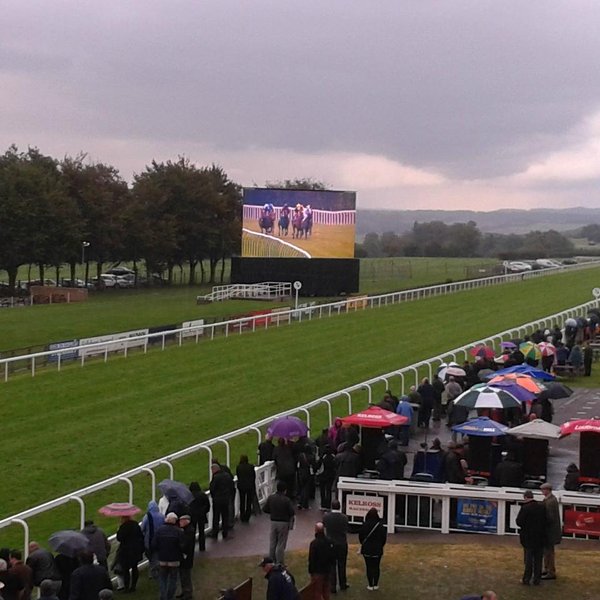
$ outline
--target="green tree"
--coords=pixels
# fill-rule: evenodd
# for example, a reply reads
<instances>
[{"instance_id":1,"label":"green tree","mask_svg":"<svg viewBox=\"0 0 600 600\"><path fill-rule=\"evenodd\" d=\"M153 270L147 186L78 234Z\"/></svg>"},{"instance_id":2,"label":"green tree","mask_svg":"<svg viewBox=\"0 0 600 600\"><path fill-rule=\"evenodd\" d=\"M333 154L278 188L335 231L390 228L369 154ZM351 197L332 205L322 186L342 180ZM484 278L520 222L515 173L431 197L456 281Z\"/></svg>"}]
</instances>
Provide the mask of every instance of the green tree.
<instances>
[{"instance_id":1,"label":"green tree","mask_svg":"<svg viewBox=\"0 0 600 600\"><path fill-rule=\"evenodd\" d=\"M327 183L311 178L296 178L294 179L286 179L282 181L268 181L264 183L267 188L282 189L305 190L327 191L329 187Z\"/></svg>"}]
</instances>

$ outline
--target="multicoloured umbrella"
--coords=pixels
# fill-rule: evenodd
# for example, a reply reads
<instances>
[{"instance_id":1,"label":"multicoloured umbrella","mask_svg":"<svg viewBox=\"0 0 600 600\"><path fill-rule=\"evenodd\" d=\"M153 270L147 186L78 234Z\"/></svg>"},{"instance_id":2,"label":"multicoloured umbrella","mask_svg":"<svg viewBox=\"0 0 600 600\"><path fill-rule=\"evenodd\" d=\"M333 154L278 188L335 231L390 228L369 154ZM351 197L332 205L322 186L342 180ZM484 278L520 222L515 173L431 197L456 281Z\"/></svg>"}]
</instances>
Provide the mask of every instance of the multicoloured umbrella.
<instances>
[{"instance_id":1,"label":"multicoloured umbrella","mask_svg":"<svg viewBox=\"0 0 600 600\"><path fill-rule=\"evenodd\" d=\"M560 426L561 435L564 436L576 433L596 433L600 434L600 419L580 419L566 422Z\"/></svg>"},{"instance_id":2,"label":"multicoloured umbrella","mask_svg":"<svg viewBox=\"0 0 600 600\"><path fill-rule=\"evenodd\" d=\"M502 375L514 373L530 375L530 376L540 380L547 381L554 380L555 376L549 373L526 364L522 364L505 368L496 372L496 375Z\"/></svg>"},{"instance_id":3,"label":"multicoloured umbrella","mask_svg":"<svg viewBox=\"0 0 600 600\"><path fill-rule=\"evenodd\" d=\"M525 357L527 359L535 360L539 360L542 356L541 352L539 348L535 343L528 341L529 342L524 342L519 345L519 349Z\"/></svg>"},{"instance_id":4,"label":"multicoloured umbrella","mask_svg":"<svg viewBox=\"0 0 600 600\"><path fill-rule=\"evenodd\" d=\"M541 342L538 346L542 356L546 357L547 356L554 356L556 353L556 348L552 343L548 342Z\"/></svg>"},{"instance_id":5,"label":"multicoloured umbrella","mask_svg":"<svg viewBox=\"0 0 600 600\"><path fill-rule=\"evenodd\" d=\"M306 436L308 432L308 427L304 421L294 416L284 416L276 419L268 426L267 433L272 437L276 437L288 440L294 438Z\"/></svg>"},{"instance_id":6,"label":"multicoloured umbrella","mask_svg":"<svg viewBox=\"0 0 600 600\"><path fill-rule=\"evenodd\" d=\"M528 390L525 388L511 381L502 381L491 384L491 383L486 384L489 386L500 389L505 391L511 394L521 402L533 401L536 397L536 393Z\"/></svg>"},{"instance_id":7,"label":"multicoloured umbrella","mask_svg":"<svg viewBox=\"0 0 600 600\"><path fill-rule=\"evenodd\" d=\"M506 435L508 427L486 417L481 417L469 420L462 424L453 426L452 430L456 432L471 436L475 436L494 437Z\"/></svg>"},{"instance_id":8,"label":"multicoloured umbrella","mask_svg":"<svg viewBox=\"0 0 600 600\"><path fill-rule=\"evenodd\" d=\"M458 406L463 406L470 409L487 408L495 408L500 409L516 407L522 406L518 399L508 392L502 389L488 385L481 386L475 386L459 395L454 402Z\"/></svg>"},{"instance_id":9,"label":"multicoloured umbrella","mask_svg":"<svg viewBox=\"0 0 600 600\"><path fill-rule=\"evenodd\" d=\"M357 425L369 428L384 428L399 425L403 425L408 422L408 418L377 406L372 406L360 412L341 419L343 424L348 425Z\"/></svg>"},{"instance_id":10,"label":"multicoloured umbrella","mask_svg":"<svg viewBox=\"0 0 600 600\"><path fill-rule=\"evenodd\" d=\"M140 508L130 503L111 503L100 508L98 512L104 516L115 517L127 516L131 517L142 512Z\"/></svg>"},{"instance_id":11,"label":"multicoloured umbrella","mask_svg":"<svg viewBox=\"0 0 600 600\"><path fill-rule=\"evenodd\" d=\"M493 359L495 355L494 349L490 347L483 344L481 344L472 348L469 352L474 357L486 359Z\"/></svg>"},{"instance_id":12,"label":"multicoloured umbrella","mask_svg":"<svg viewBox=\"0 0 600 600\"><path fill-rule=\"evenodd\" d=\"M497 375L489 380L489 385L494 385L500 383L508 383L517 385L535 394L539 393L544 390L543 386L535 381L531 376L520 374L508 374L506 375Z\"/></svg>"}]
</instances>

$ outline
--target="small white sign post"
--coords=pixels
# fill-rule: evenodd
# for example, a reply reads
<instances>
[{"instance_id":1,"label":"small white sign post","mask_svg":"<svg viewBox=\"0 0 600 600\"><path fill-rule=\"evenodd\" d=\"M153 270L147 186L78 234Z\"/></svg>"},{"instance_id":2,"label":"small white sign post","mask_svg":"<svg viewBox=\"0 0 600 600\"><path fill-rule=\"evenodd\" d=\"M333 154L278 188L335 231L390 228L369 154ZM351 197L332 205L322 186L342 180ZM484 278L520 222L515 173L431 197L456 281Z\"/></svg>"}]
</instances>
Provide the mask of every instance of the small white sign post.
<instances>
[{"instance_id":1,"label":"small white sign post","mask_svg":"<svg viewBox=\"0 0 600 600\"><path fill-rule=\"evenodd\" d=\"M295 292L295 310L297 313L298 307L299 291L302 287L302 283L299 281L294 281L293 285Z\"/></svg>"}]
</instances>

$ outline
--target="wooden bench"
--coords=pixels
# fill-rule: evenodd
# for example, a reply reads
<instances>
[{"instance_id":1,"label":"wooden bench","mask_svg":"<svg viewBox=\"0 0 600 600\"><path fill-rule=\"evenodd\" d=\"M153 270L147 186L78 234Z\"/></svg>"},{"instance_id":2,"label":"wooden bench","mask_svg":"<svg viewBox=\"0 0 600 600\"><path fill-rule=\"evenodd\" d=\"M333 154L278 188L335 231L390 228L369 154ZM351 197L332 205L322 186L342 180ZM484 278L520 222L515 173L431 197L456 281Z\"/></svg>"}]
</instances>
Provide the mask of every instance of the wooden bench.
<instances>
[{"instance_id":1,"label":"wooden bench","mask_svg":"<svg viewBox=\"0 0 600 600\"><path fill-rule=\"evenodd\" d=\"M555 375L560 376L565 376L573 378L579 375L583 375L583 368L577 368L572 365L554 365L553 368Z\"/></svg>"}]
</instances>

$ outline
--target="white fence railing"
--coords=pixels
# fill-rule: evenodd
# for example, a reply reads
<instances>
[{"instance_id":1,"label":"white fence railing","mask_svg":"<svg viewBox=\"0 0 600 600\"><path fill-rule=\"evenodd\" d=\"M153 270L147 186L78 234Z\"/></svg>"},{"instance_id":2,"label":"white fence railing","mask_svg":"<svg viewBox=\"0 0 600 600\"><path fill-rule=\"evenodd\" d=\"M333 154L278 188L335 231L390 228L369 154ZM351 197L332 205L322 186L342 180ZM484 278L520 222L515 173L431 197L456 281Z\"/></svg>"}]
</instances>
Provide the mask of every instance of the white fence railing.
<instances>
[{"instance_id":1,"label":"white fence railing","mask_svg":"<svg viewBox=\"0 0 600 600\"><path fill-rule=\"evenodd\" d=\"M369 503L379 500L376 504L383 504L383 515L390 533L403 529L415 529L437 531L444 534L467 530L460 522L457 504L459 500L472 501L487 501L490 512L495 516L495 528L485 531L473 529L479 533L488 533L496 535L513 535L517 534L516 517L523 501L523 489L513 488L482 487L471 485L429 483L401 480L391 481L344 478L338 480L338 496L343 508L347 508L346 502L350 493L356 503L356 497L363 498ZM581 512L598 512L600 508L600 495L577 492L563 491L555 491L564 520L564 510L574 510ZM588 535L568 533L562 537L574 539L589 539ZM345 510L351 514L350 523L360 523L363 519L352 515L352 511ZM534 491L537 500L544 499L540 491Z\"/></svg>"},{"instance_id":2,"label":"white fence railing","mask_svg":"<svg viewBox=\"0 0 600 600\"><path fill-rule=\"evenodd\" d=\"M237 284L213 286L211 294L196 297L198 301L206 301L210 302L217 301L222 301L234 298L257 299L278 299L291 296L291 292L292 284L288 282L263 282L252 284Z\"/></svg>"},{"instance_id":3,"label":"white fence railing","mask_svg":"<svg viewBox=\"0 0 600 600\"><path fill-rule=\"evenodd\" d=\"M0 529L16 524L23 528L24 536L24 548L26 552L29 536L29 528L27 519L72 502L78 503L80 508L80 520L82 524L86 517L85 497L95 492L125 483L128 490L128 501L132 502L134 497L134 484L132 480L135 476L145 474L151 478L151 497L146 499L156 499L156 477L154 469L166 466L169 470L170 478L175 479L174 461L198 453L207 453L209 467L213 454L213 446L225 447L226 462L229 466L231 459L230 440L251 434L256 436L257 446L262 440L263 430L274 418L300 413L311 429L311 410L326 407L328 424L334 421L334 402L338 416L353 413L353 394L367 394L368 404L372 402L374 388L383 384L383 389L392 388L392 380L400 386L400 394L404 393L407 385L418 383L420 374L425 370L431 378L435 368L451 359L455 360L459 357L467 357L469 349L480 343L500 344L501 341L523 336L537 329L546 327L550 324L576 315L587 309L599 306L600 300L595 300L490 336L451 350L415 364L384 374L316 399L304 405L273 415L254 423L199 443L129 470L117 475L4 519L0 520ZM266 471L271 473L270 480L262 480L262 487L259 493L262 498L274 487L273 471ZM138 501L144 497L144 491L138 491L135 496ZM62 523L57 525L56 529L62 529L66 526ZM578 505L585 505L585 496L582 500ZM261 477L266 477L265 472Z\"/></svg>"},{"instance_id":4,"label":"white fence railing","mask_svg":"<svg viewBox=\"0 0 600 600\"><path fill-rule=\"evenodd\" d=\"M122 353L126 358L130 350L137 349L147 353L150 344L154 344L164 350L169 342L177 343L180 347L184 341L194 340L197 344L201 339L212 339L220 335L228 336L234 334L238 335L244 332L290 324L296 320L300 321L308 319L329 317L346 312L377 308L415 300L496 285L552 275L563 271L567 268L571 270L585 269L599 266L598 262L589 262L562 268L548 269L518 274L500 275L491 277L468 280L370 296L354 297L331 303L317 305L306 308L283 310L267 314L262 314L209 324L203 323L155 333L143 333L135 332L134 336L115 345L114 335L108 337L113 341L101 341L91 344L72 346L0 359L0 370L4 370L4 382L8 381L11 367L17 370L29 370L33 378L39 365L46 366L50 357L59 372L64 362L72 361L74 356L84 366L88 357L102 356L106 362L110 353Z\"/></svg>"},{"instance_id":5,"label":"white fence railing","mask_svg":"<svg viewBox=\"0 0 600 600\"><path fill-rule=\"evenodd\" d=\"M312 258L311 254L293 243L283 240L275 236L256 232L243 227L242 242L242 255L249 257L305 258L309 259Z\"/></svg>"}]
</instances>

